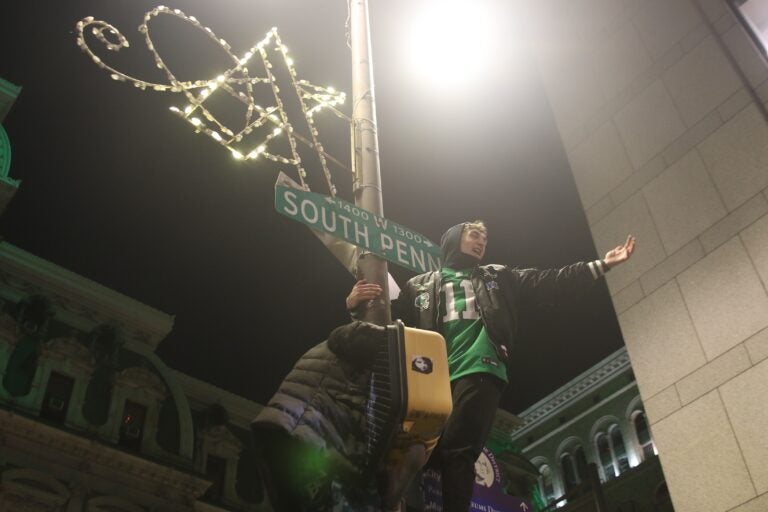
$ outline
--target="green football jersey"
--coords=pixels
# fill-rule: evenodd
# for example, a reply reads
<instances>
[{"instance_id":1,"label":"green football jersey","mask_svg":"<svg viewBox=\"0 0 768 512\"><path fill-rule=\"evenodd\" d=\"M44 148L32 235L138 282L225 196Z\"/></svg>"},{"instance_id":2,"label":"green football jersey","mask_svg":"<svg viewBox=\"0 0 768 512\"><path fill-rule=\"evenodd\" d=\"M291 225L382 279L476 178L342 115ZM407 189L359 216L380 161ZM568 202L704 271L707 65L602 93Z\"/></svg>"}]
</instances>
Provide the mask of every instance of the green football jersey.
<instances>
[{"instance_id":1,"label":"green football jersey","mask_svg":"<svg viewBox=\"0 0 768 512\"><path fill-rule=\"evenodd\" d=\"M448 361L451 380L474 373L490 373L508 383L505 364L499 359L482 322L476 303L476 299L470 276L470 270L458 271L443 267L441 271L442 278L440 312L443 327L442 332L447 344Z\"/></svg>"}]
</instances>

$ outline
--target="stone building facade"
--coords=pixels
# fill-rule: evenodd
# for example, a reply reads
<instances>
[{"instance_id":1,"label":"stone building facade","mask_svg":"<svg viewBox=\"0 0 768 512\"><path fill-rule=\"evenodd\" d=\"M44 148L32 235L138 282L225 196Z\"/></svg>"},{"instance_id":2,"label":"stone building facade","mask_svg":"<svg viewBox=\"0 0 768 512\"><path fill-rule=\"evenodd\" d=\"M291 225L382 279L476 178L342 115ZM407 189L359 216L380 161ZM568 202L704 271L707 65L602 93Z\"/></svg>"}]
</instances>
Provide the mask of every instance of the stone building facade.
<instances>
[{"instance_id":1,"label":"stone building facade","mask_svg":"<svg viewBox=\"0 0 768 512\"><path fill-rule=\"evenodd\" d=\"M538 491L543 503L569 511L597 511L590 473L595 467L600 484L599 491L605 499L605 510L614 511L631 510L635 512L671 512L672 508L658 457L626 349L621 349L535 404L520 414L521 424L508 435L514 449L528 459L538 471Z\"/></svg>"},{"instance_id":2,"label":"stone building facade","mask_svg":"<svg viewBox=\"0 0 768 512\"><path fill-rule=\"evenodd\" d=\"M0 243L0 512L40 511L85 512L215 511L271 511L259 473L248 425L261 406L167 367L155 353L156 345L170 332L174 318L5 243Z\"/></svg>"},{"instance_id":3,"label":"stone building facade","mask_svg":"<svg viewBox=\"0 0 768 512\"><path fill-rule=\"evenodd\" d=\"M766 115L768 96L768 65L735 12L747 2L718 0L542 0L529 7L536 58L599 254L629 232L638 236L638 253L618 272L606 276L675 508L678 512L755 512L768 510L768 447L764 433L768 420L765 398L768 392L768 130ZM765 1L751 0L750 6L766 11Z\"/></svg>"},{"instance_id":4,"label":"stone building facade","mask_svg":"<svg viewBox=\"0 0 768 512\"><path fill-rule=\"evenodd\" d=\"M0 512L41 512L272 511L260 475L249 425L262 406L171 369L154 352L171 330L174 318L5 242L0 242ZM0 125L0 215L21 184L9 176L12 148L5 132ZM0 79L0 123L12 106L22 88Z\"/></svg>"}]
</instances>

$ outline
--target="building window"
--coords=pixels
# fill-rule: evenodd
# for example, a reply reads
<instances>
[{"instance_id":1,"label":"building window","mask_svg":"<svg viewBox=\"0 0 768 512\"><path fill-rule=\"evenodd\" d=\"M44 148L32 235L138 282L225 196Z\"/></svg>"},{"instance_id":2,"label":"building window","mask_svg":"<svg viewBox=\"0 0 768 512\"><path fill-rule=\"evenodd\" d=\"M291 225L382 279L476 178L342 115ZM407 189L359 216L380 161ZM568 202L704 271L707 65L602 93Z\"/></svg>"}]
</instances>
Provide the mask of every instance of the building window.
<instances>
[{"instance_id":1,"label":"building window","mask_svg":"<svg viewBox=\"0 0 768 512\"><path fill-rule=\"evenodd\" d=\"M658 453L652 440L644 412L642 411L637 411L633 416L633 424L643 460L646 460Z\"/></svg>"},{"instance_id":2,"label":"building window","mask_svg":"<svg viewBox=\"0 0 768 512\"><path fill-rule=\"evenodd\" d=\"M626 451L626 447L621 430L618 425L614 425L609 430L609 434L611 441L611 445L614 451L615 461L618 473L621 474L630 468L628 456Z\"/></svg>"},{"instance_id":3,"label":"building window","mask_svg":"<svg viewBox=\"0 0 768 512\"><path fill-rule=\"evenodd\" d=\"M538 477L540 493L546 504L549 503L555 499L555 493L552 469L548 464L544 464L539 467L540 476Z\"/></svg>"},{"instance_id":4,"label":"building window","mask_svg":"<svg viewBox=\"0 0 768 512\"><path fill-rule=\"evenodd\" d=\"M731 8L753 42L764 58L768 59L768 0L727 0Z\"/></svg>"},{"instance_id":5,"label":"building window","mask_svg":"<svg viewBox=\"0 0 768 512\"><path fill-rule=\"evenodd\" d=\"M140 451L143 437L144 429L147 413L147 408L140 404L126 400L123 412L119 440L119 445L135 451Z\"/></svg>"},{"instance_id":6,"label":"building window","mask_svg":"<svg viewBox=\"0 0 768 512\"><path fill-rule=\"evenodd\" d=\"M220 501L223 496L226 477L226 471L227 463L226 459L208 454L207 457L205 474L207 479L211 481L211 485L206 492L204 496L206 500L215 502Z\"/></svg>"},{"instance_id":7,"label":"building window","mask_svg":"<svg viewBox=\"0 0 768 512\"><path fill-rule=\"evenodd\" d=\"M596 445L599 458L605 479L608 480L616 476L608 436L604 433L599 433L596 438Z\"/></svg>"},{"instance_id":8,"label":"building window","mask_svg":"<svg viewBox=\"0 0 768 512\"><path fill-rule=\"evenodd\" d=\"M618 425L613 424L603 431L597 433L595 440L597 452L603 472L604 478L606 481L618 476L629 468L629 463L622 433Z\"/></svg>"},{"instance_id":9,"label":"building window","mask_svg":"<svg viewBox=\"0 0 768 512\"><path fill-rule=\"evenodd\" d=\"M561 465L565 482L566 491L570 491L578 485L586 474L586 458L582 447L578 445L571 451L563 453L560 458Z\"/></svg>"},{"instance_id":10,"label":"building window","mask_svg":"<svg viewBox=\"0 0 768 512\"><path fill-rule=\"evenodd\" d=\"M40 412L40 417L54 422L61 423L65 421L74 385L74 379L56 372L51 372L43 399Z\"/></svg>"},{"instance_id":11,"label":"building window","mask_svg":"<svg viewBox=\"0 0 768 512\"><path fill-rule=\"evenodd\" d=\"M578 483L578 473L573 456L569 453L564 453L561 457L560 461L561 463L566 491L573 489Z\"/></svg>"}]
</instances>

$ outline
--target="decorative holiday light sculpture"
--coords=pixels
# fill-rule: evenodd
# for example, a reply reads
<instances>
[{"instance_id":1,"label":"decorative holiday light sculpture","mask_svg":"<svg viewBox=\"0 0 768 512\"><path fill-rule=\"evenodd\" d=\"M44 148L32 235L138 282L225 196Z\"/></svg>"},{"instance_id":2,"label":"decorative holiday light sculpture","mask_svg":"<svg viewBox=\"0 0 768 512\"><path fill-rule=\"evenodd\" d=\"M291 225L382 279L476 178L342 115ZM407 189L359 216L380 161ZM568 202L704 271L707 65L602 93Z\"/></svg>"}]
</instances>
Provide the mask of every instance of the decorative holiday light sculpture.
<instances>
[{"instance_id":1,"label":"decorative holiday light sculpture","mask_svg":"<svg viewBox=\"0 0 768 512\"><path fill-rule=\"evenodd\" d=\"M170 107L171 111L191 124L198 133L204 133L229 150L233 157L240 160L253 160L263 157L276 162L295 166L303 189L309 190L303 165L297 149L297 139L305 141L314 149L322 167L331 196L337 195L326 160L333 158L326 154L318 136L314 121L315 113L328 108L340 118L351 121L335 107L345 102L345 94L330 88L315 86L304 80L299 80L293 63L274 26L263 39L239 57L232 53L230 45L223 39L219 39L210 28L203 26L194 16L188 16L180 10L159 6L145 14L139 30L144 36L147 47L153 54L156 66L166 73L169 84L147 82L127 75L104 63L90 48L85 40L84 31L90 27L94 36L113 52L130 46L127 40L114 26L89 16L77 23L77 44L100 67L110 72L112 79L131 83L139 89L185 94L189 104L182 107ZM232 59L234 67L209 80L181 81L176 78L158 53L150 36L149 21L162 14L174 16L205 32ZM311 141L298 137L289 121L268 54L273 49L285 62L311 137ZM245 105L246 112L243 127L235 130L221 123L205 105L216 92L224 91ZM275 103L271 106L263 107L254 101L254 85L269 84ZM287 138L291 152L289 156L278 155L269 151L270 142L284 134ZM258 128L273 128L264 139L246 148L244 138ZM247 65L257 53L261 59L266 74L262 77L251 77Z\"/></svg>"}]
</instances>

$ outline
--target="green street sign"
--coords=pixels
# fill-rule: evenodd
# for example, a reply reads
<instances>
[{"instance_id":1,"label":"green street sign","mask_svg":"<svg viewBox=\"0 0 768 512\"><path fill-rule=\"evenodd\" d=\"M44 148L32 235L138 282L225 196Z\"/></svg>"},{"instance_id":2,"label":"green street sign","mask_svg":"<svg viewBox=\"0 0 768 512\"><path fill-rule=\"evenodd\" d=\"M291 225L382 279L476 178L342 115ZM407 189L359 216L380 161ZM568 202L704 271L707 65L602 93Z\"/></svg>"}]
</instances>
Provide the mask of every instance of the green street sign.
<instances>
[{"instance_id":1,"label":"green street sign","mask_svg":"<svg viewBox=\"0 0 768 512\"><path fill-rule=\"evenodd\" d=\"M419 273L440 269L441 248L422 235L390 220L383 218L343 200L322 195L283 185L278 182L275 186L275 207L278 212L311 228L331 235L369 251L391 262L405 267Z\"/></svg>"}]
</instances>

